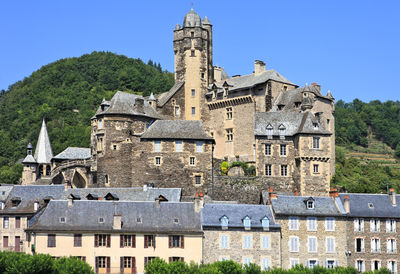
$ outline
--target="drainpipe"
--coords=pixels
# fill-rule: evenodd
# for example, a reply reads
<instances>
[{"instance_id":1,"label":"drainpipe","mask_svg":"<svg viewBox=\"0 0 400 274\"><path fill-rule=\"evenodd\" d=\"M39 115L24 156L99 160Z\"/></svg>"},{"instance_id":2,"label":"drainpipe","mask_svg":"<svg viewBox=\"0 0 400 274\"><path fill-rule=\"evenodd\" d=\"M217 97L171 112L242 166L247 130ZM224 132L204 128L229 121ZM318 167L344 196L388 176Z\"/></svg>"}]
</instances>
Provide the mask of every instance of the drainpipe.
<instances>
[{"instance_id":1,"label":"drainpipe","mask_svg":"<svg viewBox=\"0 0 400 274\"><path fill-rule=\"evenodd\" d=\"M211 197L212 195L212 200L214 200L214 156L213 158L214 152L214 143L212 143L212 157L211 162L212 168L211 172L212 182L212 193Z\"/></svg>"}]
</instances>

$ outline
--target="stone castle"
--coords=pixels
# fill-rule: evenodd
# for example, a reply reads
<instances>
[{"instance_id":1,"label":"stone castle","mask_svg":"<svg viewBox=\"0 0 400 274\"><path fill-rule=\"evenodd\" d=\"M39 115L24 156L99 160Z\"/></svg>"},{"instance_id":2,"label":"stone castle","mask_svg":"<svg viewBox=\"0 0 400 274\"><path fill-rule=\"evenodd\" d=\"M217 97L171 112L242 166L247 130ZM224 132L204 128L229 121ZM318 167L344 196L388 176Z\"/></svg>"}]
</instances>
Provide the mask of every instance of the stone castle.
<instances>
[{"instance_id":1,"label":"stone castle","mask_svg":"<svg viewBox=\"0 0 400 274\"><path fill-rule=\"evenodd\" d=\"M118 91L110 101L103 100L91 121L91 148L68 148L57 155L53 156L44 120L34 155L30 144L25 158L22 184L59 184L68 182L75 188L100 187L131 187L149 184L158 187L181 187L183 195L190 196L197 192L214 193L214 188L224 189L219 172L221 161L239 161L255 167L256 175L252 180L257 180L261 190L265 190L272 186L276 189L290 192L299 191L301 195L326 195L329 191L329 182L334 173L335 146L334 137L334 99L329 91L326 95L322 95L320 86L315 83L301 87L293 83L276 71L267 68L264 62L256 60L253 74L229 77L223 68L213 65L213 43L212 26L207 16L202 19L193 9L184 16L183 25L175 25L173 47L175 55L175 84L169 91L155 96L145 97Z\"/></svg>"}]
</instances>

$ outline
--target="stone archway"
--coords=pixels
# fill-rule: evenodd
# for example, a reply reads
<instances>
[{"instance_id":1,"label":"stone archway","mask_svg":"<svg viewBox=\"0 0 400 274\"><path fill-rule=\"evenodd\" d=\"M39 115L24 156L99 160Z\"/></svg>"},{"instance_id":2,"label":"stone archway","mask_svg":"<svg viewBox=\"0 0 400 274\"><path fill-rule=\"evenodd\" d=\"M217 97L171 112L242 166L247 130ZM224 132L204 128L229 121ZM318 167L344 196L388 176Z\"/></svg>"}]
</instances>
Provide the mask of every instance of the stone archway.
<instances>
[{"instance_id":1,"label":"stone archway","mask_svg":"<svg viewBox=\"0 0 400 274\"><path fill-rule=\"evenodd\" d=\"M63 184L65 181L65 179L62 173L60 172L59 174L55 176L52 180L52 184L56 185L61 184Z\"/></svg>"},{"instance_id":2,"label":"stone archway","mask_svg":"<svg viewBox=\"0 0 400 274\"><path fill-rule=\"evenodd\" d=\"M87 186L87 182L84 176L82 176L80 172L76 171L75 172L73 176L72 181L71 180L72 187L77 188L86 188Z\"/></svg>"}]
</instances>

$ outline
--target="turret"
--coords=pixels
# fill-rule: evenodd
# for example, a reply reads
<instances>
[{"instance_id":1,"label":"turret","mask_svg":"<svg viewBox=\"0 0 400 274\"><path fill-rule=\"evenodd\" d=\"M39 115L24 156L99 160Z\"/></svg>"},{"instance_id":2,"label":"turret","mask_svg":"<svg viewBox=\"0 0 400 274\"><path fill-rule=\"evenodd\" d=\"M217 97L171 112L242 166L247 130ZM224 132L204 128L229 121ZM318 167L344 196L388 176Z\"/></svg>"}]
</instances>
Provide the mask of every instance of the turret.
<instances>
[{"instance_id":1,"label":"turret","mask_svg":"<svg viewBox=\"0 0 400 274\"><path fill-rule=\"evenodd\" d=\"M208 85L212 83L214 78L213 73L213 67L212 60L213 56L212 43L212 25L206 16L203 21L192 8L185 16L183 21L182 28L179 24L175 26L174 35L173 47L175 55L175 82L185 82L185 115L184 119L189 120L199 120L206 110L205 101L205 97Z\"/></svg>"},{"instance_id":2,"label":"turret","mask_svg":"<svg viewBox=\"0 0 400 274\"><path fill-rule=\"evenodd\" d=\"M156 109L157 101L157 100L154 95L153 92L152 92L148 99L149 105L153 107L155 109Z\"/></svg>"}]
</instances>

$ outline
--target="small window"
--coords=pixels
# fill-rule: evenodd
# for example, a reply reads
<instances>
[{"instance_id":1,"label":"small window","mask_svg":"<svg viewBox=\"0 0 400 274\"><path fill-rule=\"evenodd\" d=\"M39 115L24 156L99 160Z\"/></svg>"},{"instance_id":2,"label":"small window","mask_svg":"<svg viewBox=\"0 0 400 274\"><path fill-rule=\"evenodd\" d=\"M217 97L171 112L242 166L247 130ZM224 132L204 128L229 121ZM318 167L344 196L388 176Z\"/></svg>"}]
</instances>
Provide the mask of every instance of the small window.
<instances>
[{"instance_id":1,"label":"small window","mask_svg":"<svg viewBox=\"0 0 400 274\"><path fill-rule=\"evenodd\" d=\"M281 144L280 147L280 156L286 156L286 145L285 144Z\"/></svg>"},{"instance_id":2,"label":"small window","mask_svg":"<svg viewBox=\"0 0 400 274\"><path fill-rule=\"evenodd\" d=\"M66 222L66 218L64 217L60 217L59 222L61 223L65 223Z\"/></svg>"},{"instance_id":3,"label":"small window","mask_svg":"<svg viewBox=\"0 0 400 274\"><path fill-rule=\"evenodd\" d=\"M157 166L161 165L161 157L155 157L155 165L159 165Z\"/></svg>"},{"instance_id":4,"label":"small window","mask_svg":"<svg viewBox=\"0 0 400 274\"><path fill-rule=\"evenodd\" d=\"M320 138L318 137L313 137L313 149L319 149L320 147Z\"/></svg>"},{"instance_id":5,"label":"small window","mask_svg":"<svg viewBox=\"0 0 400 274\"><path fill-rule=\"evenodd\" d=\"M177 224L179 223L179 219L178 218L174 218L174 223Z\"/></svg>"},{"instance_id":6,"label":"small window","mask_svg":"<svg viewBox=\"0 0 400 274\"><path fill-rule=\"evenodd\" d=\"M318 130L319 128L319 127L318 123L313 123L313 126L314 130Z\"/></svg>"},{"instance_id":7,"label":"small window","mask_svg":"<svg viewBox=\"0 0 400 274\"><path fill-rule=\"evenodd\" d=\"M193 166L195 165L195 157L190 157L190 165Z\"/></svg>"},{"instance_id":8,"label":"small window","mask_svg":"<svg viewBox=\"0 0 400 274\"><path fill-rule=\"evenodd\" d=\"M161 152L161 142L160 140L156 140L155 142L154 140L154 152Z\"/></svg>"},{"instance_id":9,"label":"small window","mask_svg":"<svg viewBox=\"0 0 400 274\"><path fill-rule=\"evenodd\" d=\"M270 156L271 154L271 144L265 144L265 155Z\"/></svg>"},{"instance_id":10,"label":"small window","mask_svg":"<svg viewBox=\"0 0 400 274\"><path fill-rule=\"evenodd\" d=\"M137 217L136 220L137 223L142 223L142 218L141 217Z\"/></svg>"},{"instance_id":11,"label":"small window","mask_svg":"<svg viewBox=\"0 0 400 274\"><path fill-rule=\"evenodd\" d=\"M233 118L232 111L232 107L228 107L227 109L226 107L226 118L227 120L231 120Z\"/></svg>"},{"instance_id":12,"label":"small window","mask_svg":"<svg viewBox=\"0 0 400 274\"><path fill-rule=\"evenodd\" d=\"M196 152L203 152L203 141L197 141L196 144Z\"/></svg>"},{"instance_id":13,"label":"small window","mask_svg":"<svg viewBox=\"0 0 400 274\"><path fill-rule=\"evenodd\" d=\"M222 218L221 216L220 223L221 221L221 226L224 227L228 227L229 220L228 217L224 216Z\"/></svg>"},{"instance_id":14,"label":"small window","mask_svg":"<svg viewBox=\"0 0 400 274\"><path fill-rule=\"evenodd\" d=\"M195 50L191 50L191 57L195 57Z\"/></svg>"},{"instance_id":15,"label":"small window","mask_svg":"<svg viewBox=\"0 0 400 274\"><path fill-rule=\"evenodd\" d=\"M225 249L229 248L229 236L227 235L220 235L220 247L221 249Z\"/></svg>"},{"instance_id":16,"label":"small window","mask_svg":"<svg viewBox=\"0 0 400 274\"><path fill-rule=\"evenodd\" d=\"M252 236L250 235L245 235L243 238L243 248L248 249L252 248Z\"/></svg>"},{"instance_id":17,"label":"small window","mask_svg":"<svg viewBox=\"0 0 400 274\"><path fill-rule=\"evenodd\" d=\"M174 109L174 113L175 117L179 117L180 115L180 107L179 106L175 106Z\"/></svg>"},{"instance_id":18,"label":"small window","mask_svg":"<svg viewBox=\"0 0 400 274\"><path fill-rule=\"evenodd\" d=\"M9 228L9 217L4 217L3 220L3 228Z\"/></svg>"},{"instance_id":19,"label":"small window","mask_svg":"<svg viewBox=\"0 0 400 274\"><path fill-rule=\"evenodd\" d=\"M191 32L191 38L194 38L194 32Z\"/></svg>"},{"instance_id":20,"label":"small window","mask_svg":"<svg viewBox=\"0 0 400 274\"><path fill-rule=\"evenodd\" d=\"M99 217L98 219L98 223L104 223L104 218L103 217Z\"/></svg>"},{"instance_id":21,"label":"small window","mask_svg":"<svg viewBox=\"0 0 400 274\"><path fill-rule=\"evenodd\" d=\"M271 139L273 135L273 127L269 124L266 128L268 138L270 138Z\"/></svg>"},{"instance_id":22,"label":"small window","mask_svg":"<svg viewBox=\"0 0 400 274\"><path fill-rule=\"evenodd\" d=\"M283 87L284 92L285 90L286 92L288 88L285 84Z\"/></svg>"},{"instance_id":23,"label":"small window","mask_svg":"<svg viewBox=\"0 0 400 274\"><path fill-rule=\"evenodd\" d=\"M183 144L182 140L179 140L175 141L175 151L178 152L182 152L183 148L182 150L182 142Z\"/></svg>"},{"instance_id":24,"label":"small window","mask_svg":"<svg viewBox=\"0 0 400 274\"><path fill-rule=\"evenodd\" d=\"M56 247L56 235L54 234L48 234L48 242L47 247Z\"/></svg>"},{"instance_id":25,"label":"small window","mask_svg":"<svg viewBox=\"0 0 400 274\"><path fill-rule=\"evenodd\" d=\"M251 220L249 216L246 216L243 220L243 224L245 228L249 229L251 226Z\"/></svg>"},{"instance_id":26,"label":"small window","mask_svg":"<svg viewBox=\"0 0 400 274\"><path fill-rule=\"evenodd\" d=\"M117 150L117 145L113 145L113 150Z\"/></svg>"},{"instance_id":27,"label":"small window","mask_svg":"<svg viewBox=\"0 0 400 274\"><path fill-rule=\"evenodd\" d=\"M281 176L287 176L288 175L287 166L288 165L281 165Z\"/></svg>"},{"instance_id":28,"label":"small window","mask_svg":"<svg viewBox=\"0 0 400 274\"><path fill-rule=\"evenodd\" d=\"M314 209L314 201L312 200L308 200L307 203L307 209Z\"/></svg>"},{"instance_id":29,"label":"small window","mask_svg":"<svg viewBox=\"0 0 400 274\"><path fill-rule=\"evenodd\" d=\"M286 127L284 125L280 125L279 128L279 134L281 139L285 137L286 133Z\"/></svg>"},{"instance_id":30,"label":"small window","mask_svg":"<svg viewBox=\"0 0 400 274\"><path fill-rule=\"evenodd\" d=\"M205 75L204 73L201 73L201 78L204 79Z\"/></svg>"},{"instance_id":31,"label":"small window","mask_svg":"<svg viewBox=\"0 0 400 274\"><path fill-rule=\"evenodd\" d=\"M262 226L265 230L266 229L269 228L269 224L270 222L268 218L266 217L265 217L261 220Z\"/></svg>"},{"instance_id":32,"label":"small window","mask_svg":"<svg viewBox=\"0 0 400 274\"><path fill-rule=\"evenodd\" d=\"M368 207L371 209L375 208L374 207L373 203L368 203Z\"/></svg>"},{"instance_id":33,"label":"small window","mask_svg":"<svg viewBox=\"0 0 400 274\"><path fill-rule=\"evenodd\" d=\"M196 110L195 107L192 107L191 109L192 113L192 117L193 116L196 114Z\"/></svg>"},{"instance_id":34,"label":"small window","mask_svg":"<svg viewBox=\"0 0 400 274\"><path fill-rule=\"evenodd\" d=\"M233 129L226 129L226 140L229 141L233 141Z\"/></svg>"},{"instance_id":35,"label":"small window","mask_svg":"<svg viewBox=\"0 0 400 274\"><path fill-rule=\"evenodd\" d=\"M202 177L200 175L196 175L195 178L195 185L201 185L202 183Z\"/></svg>"},{"instance_id":36,"label":"small window","mask_svg":"<svg viewBox=\"0 0 400 274\"><path fill-rule=\"evenodd\" d=\"M266 164L265 167L265 175L268 176L272 176L272 165L270 164Z\"/></svg>"},{"instance_id":37,"label":"small window","mask_svg":"<svg viewBox=\"0 0 400 274\"><path fill-rule=\"evenodd\" d=\"M313 167L313 172L314 174L318 174L319 172L319 165L318 164L314 164Z\"/></svg>"},{"instance_id":38,"label":"small window","mask_svg":"<svg viewBox=\"0 0 400 274\"><path fill-rule=\"evenodd\" d=\"M191 92L191 96L194 97L195 97L195 89L192 89Z\"/></svg>"}]
</instances>

